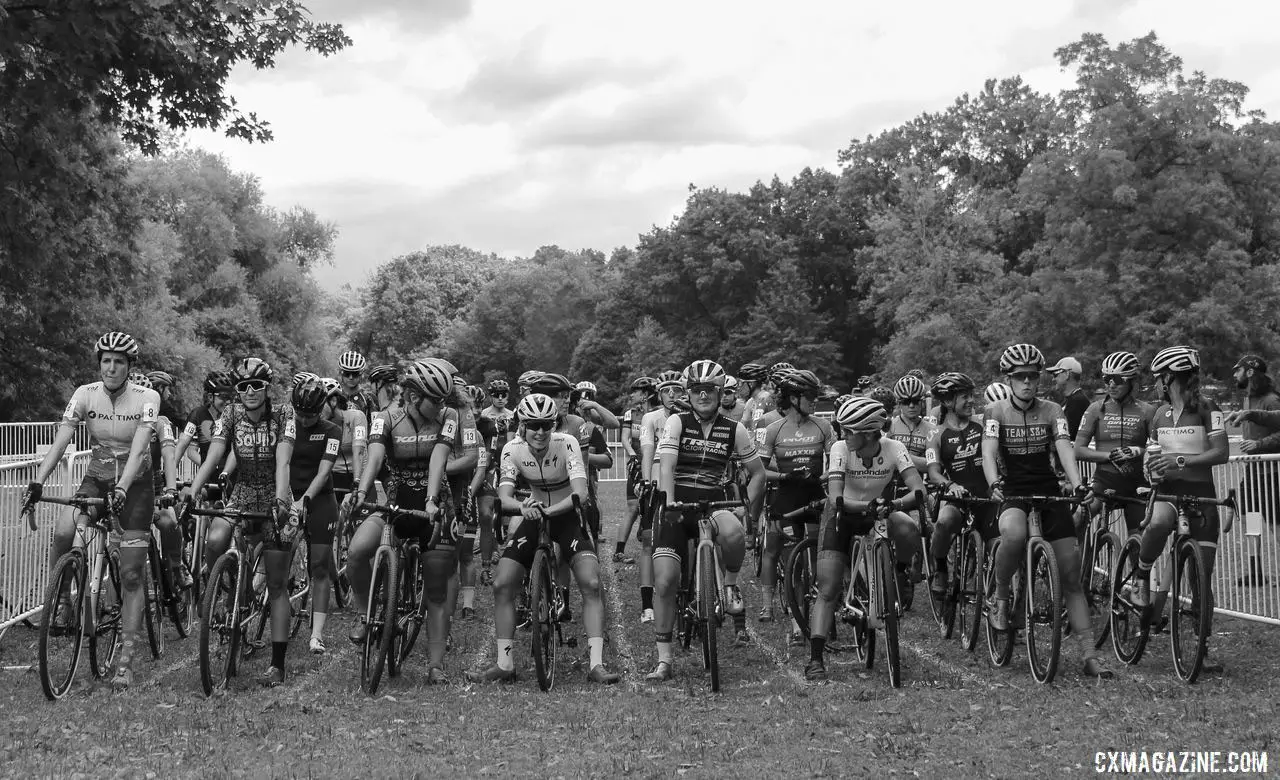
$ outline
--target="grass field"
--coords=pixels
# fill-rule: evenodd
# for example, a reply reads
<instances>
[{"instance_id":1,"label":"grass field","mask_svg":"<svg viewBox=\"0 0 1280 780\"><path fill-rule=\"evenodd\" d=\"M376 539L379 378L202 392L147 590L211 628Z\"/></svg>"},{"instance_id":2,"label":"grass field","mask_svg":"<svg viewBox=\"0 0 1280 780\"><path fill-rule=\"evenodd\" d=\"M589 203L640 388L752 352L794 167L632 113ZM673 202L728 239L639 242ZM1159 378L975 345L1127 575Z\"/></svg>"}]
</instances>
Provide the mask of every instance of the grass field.
<instances>
[{"instance_id":1,"label":"grass field","mask_svg":"<svg viewBox=\"0 0 1280 780\"><path fill-rule=\"evenodd\" d=\"M266 660L251 659L230 692L207 700L201 692L194 640L172 641L160 661L135 661L136 687L124 695L92 682L85 664L76 691L56 705L45 701L34 672L6 671L0 677L0 774L7 776L447 776L590 777L829 776L1010 777L1093 774L1097 751L1268 750L1269 769L1279 772L1280 630L1218 617L1213 647L1228 671L1187 687L1173 676L1166 635L1156 637L1139 667L1115 667L1117 679L1099 683L1081 676L1074 645L1069 644L1057 682L1041 687L1030 677L1022 647L1008 669L991 668L983 646L975 656L936 636L921 591L903 627L903 688L890 689L882 660L868 673L843 653L830 656L831 682L813 686L802 681L807 651L787 648L785 625L755 623L761 593L753 578L745 585L753 642L748 648L722 650L722 693L712 695L698 652L677 656L677 680L651 687L641 679L654 663L653 631L638 623L637 567L609 563L601 561L610 604L607 660L625 675L622 685L594 687L562 655L561 682L552 694L541 693L531 672L514 685L466 685L461 672L493 662L489 593L478 594L479 619L455 623L448 687L427 687L420 655L395 679L385 680L375 700L360 693L356 650L344 640L354 616L348 612L330 617L328 655L318 658L306 654L304 630L290 650L290 678L285 686L269 691L252 684ZM16 627L0 643L0 664L29 664L35 659L35 631ZM607 538L624 514L620 484L610 482L602 490Z\"/></svg>"}]
</instances>

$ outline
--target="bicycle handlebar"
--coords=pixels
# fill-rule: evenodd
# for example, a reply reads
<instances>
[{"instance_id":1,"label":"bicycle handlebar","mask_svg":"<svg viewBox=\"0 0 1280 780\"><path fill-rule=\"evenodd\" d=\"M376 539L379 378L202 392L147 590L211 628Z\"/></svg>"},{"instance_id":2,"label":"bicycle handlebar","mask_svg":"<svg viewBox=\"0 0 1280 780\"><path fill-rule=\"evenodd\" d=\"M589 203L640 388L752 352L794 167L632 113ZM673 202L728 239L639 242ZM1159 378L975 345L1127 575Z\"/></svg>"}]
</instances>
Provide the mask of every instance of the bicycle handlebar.
<instances>
[{"instance_id":1,"label":"bicycle handlebar","mask_svg":"<svg viewBox=\"0 0 1280 780\"><path fill-rule=\"evenodd\" d=\"M1226 498L1221 499L1189 495L1166 494L1154 493L1149 489L1140 489L1139 493L1146 493L1145 497L1120 495L1110 488L1100 493L1093 494L1107 500L1123 503L1138 504L1144 505L1150 501L1162 501L1175 504L1194 503L1222 506L1236 507L1235 489L1229 490Z\"/></svg>"},{"instance_id":2,"label":"bicycle handlebar","mask_svg":"<svg viewBox=\"0 0 1280 780\"><path fill-rule=\"evenodd\" d=\"M1018 501L1036 504L1047 504L1060 503L1076 505L1082 503L1089 498L1089 494L1081 496L1061 496L1039 495L1008 495L1004 496L1004 502Z\"/></svg>"},{"instance_id":3,"label":"bicycle handlebar","mask_svg":"<svg viewBox=\"0 0 1280 780\"><path fill-rule=\"evenodd\" d=\"M705 513L726 509L731 509L745 506L745 502L738 500L732 500L730 501L708 501L686 502L674 502L666 504L666 509L676 511L681 511L695 509Z\"/></svg>"},{"instance_id":4,"label":"bicycle handlebar","mask_svg":"<svg viewBox=\"0 0 1280 780\"><path fill-rule=\"evenodd\" d=\"M825 498L811 502L804 506L781 515L781 519L797 519L804 514L821 509L827 502Z\"/></svg>"},{"instance_id":5,"label":"bicycle handlebar","mask_svg":"<svg viewBox=\"0 0 1280 780\"><path fill-rule=\"evenodd\" d=\"M66 496L55 496L43 495L36 501L24 506L21 512L27 515L29 529L36 532L38 528L34 513L34 503L43 502L75 507L84 510L91 508L106 507L106 499L78 495Z\"/></svg>"}]
</instances>

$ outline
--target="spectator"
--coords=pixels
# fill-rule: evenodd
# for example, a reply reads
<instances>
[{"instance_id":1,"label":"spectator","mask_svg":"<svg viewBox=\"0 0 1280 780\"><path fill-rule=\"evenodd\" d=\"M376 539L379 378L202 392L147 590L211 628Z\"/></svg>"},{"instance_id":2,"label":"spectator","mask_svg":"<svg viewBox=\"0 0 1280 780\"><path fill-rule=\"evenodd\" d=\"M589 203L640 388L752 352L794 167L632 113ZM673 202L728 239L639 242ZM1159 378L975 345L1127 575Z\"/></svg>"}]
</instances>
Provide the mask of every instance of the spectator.
<instances>
[{"instance_id":1,"label":"spectator","mask_svg":"<svg viewBox=\"0 0 1280 780\"><path fill-rule=\"evenodd\" d=\"M1275 392L1274 383L1267 373L1266 363L1257 355L1245 354L1234 367L1234 377L1238 387L1246 392L1240 411L1230 416L1232 421L1241 424L1243 441L1240 448L1244 454L1262 454L1280 452L1280 420L1277 415L1261 414L1257 412L1280 411L1280 396Z\"/></svg>"},{"instance_id":2,"label":"spectator","mask_svg":"<svg viewBox=\"0 0 1280 780\"><path fill-rule=\"evenodd\" d=\"M1081 420L1091 401L1089 396L1080 385L1082 370L1080 362L1073 357L1064 357L1047 371L1054 375L1055 386L1062 395L1064 412L1070 437L1074 441Z\"/></svg>"}]
</instances>

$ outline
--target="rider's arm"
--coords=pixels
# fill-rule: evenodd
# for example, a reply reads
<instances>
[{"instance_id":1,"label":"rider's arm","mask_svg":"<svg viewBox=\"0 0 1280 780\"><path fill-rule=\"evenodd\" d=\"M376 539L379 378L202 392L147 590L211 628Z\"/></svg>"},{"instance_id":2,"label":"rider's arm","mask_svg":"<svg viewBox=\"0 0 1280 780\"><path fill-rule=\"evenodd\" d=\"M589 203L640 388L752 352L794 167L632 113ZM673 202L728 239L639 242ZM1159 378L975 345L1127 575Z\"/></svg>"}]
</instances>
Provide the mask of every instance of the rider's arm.
<instances>
[{"instance_id":1,"label":"rider's arm","mask_svg":"<svg viewBox=\"0 0 1280 780\"><path fill-rule=\"evenodd\" d=\"M589 465L593 468L599 470L605 470L611 468L613 464L613 458L609 451L608 445L603 433L603 429L599 426L595 426L590 436L590 447L586 457Z\"/></svg>"},{"instance_id":2,"label":"rider's arm","mask_svg":"<svg viewBox=\"0 0 1280 780\"><path fill-rule=\"evenodd\" d=\"M942 466L940 445L941 437L941 428L929 441L926 448L925 459L928 479L932 484L945 487L950 484L950 480L944 475Z\"/></svg>"},{"instance_id":3,"label":"rider's arm","mask_svg":"<svg viewBox=\"0 0 1280 780\"><path fill-rule=\"evenodd\" d=\"M640 464L642 481L654 480L653 467L655 461L657 432L651 418L647 414L642 423L640 440L641 446L641 459Z\"/></svg>"},{"instance_id":4,"label":"rider's arm","mask_svg":"<svg viewBox=\"0 0 1280 780\"><path fill-rule=\"evenodd\" d=\"M166 422L161 422L162 429L158 431L161 443L162 474L164 478L165 488L172 490L176 490L177 481L176 477L177 461L175 454L172 426Z\"/></svg>"},{"instance_id":5,"label":"rider's arm","mask_svg":"<svg viewBox=\"0 0 1280 780\"><path fill-rule=\"evenodd\" d=\"M549 515L556 515L571 511L573 506L573 496L577 496L580 502L585 502L589 495L588 479L576 440L570 438L565 441L566 468L571 488L571 493L560 501L543 509Z\"/></svg>"},{"instance_id":6,"label":"rider's arm","mask_svg":"<svg viewBox=\"0 0 1280 780\"><path fill-rule=\"evenodd\" d=\"M227 442L222 439L215 438L211 443L207 456L192 479L191 492L192 496L197 497L200 490L210 479L216 466L223 456L227 449Z\"/></svg>"},{"instance_id":7,"label":"rider's arm","mask_svg":"<svg viewBox=\"0 0 1280 780\"><path fill-rule=\"evenodd\" d=\"M1229 443L1223 421L1223 414L1215 406L1208 410L1202 409L1202 414L1205 418L1205 424L1209 447L1204 453L1184 456L1187 466L1213 466L1227 463L1229 458Z\"/></svg>"},{"instance_id":8,"label":"rider's arm","mask_svg":"<svg viewBox=\"0 0 1280 780\"><path fill-rule=\"evenodd\" d=\"M389 420L384 415L375 413L371 420L369 429L368 458L365 468L358 483L357 491L366 496L372 491L374 479L384 464L386 454L386 442L390 440L391 436Z\"/></svg>"},{"instance_id":9,"label":"rider's arm","mask_svg":"<svg viewBox=\"0 0 1280 780\"><path fill-rule=\"evenodd\" d=\"M1065 473L1070 484L1073 489L1080 487L1082 481L1075 455L1075 451L1069 436L1069 430L1065 417L1059 415L1054 422L1055 436L1054 445L1062 468ZM985 470L985 457L984 459L984 472Z\"/></svg>"},{"instance_id":10,"label":"rider's arm","mask_svg":"<svg viewBox=\"0 0 1280 780\"><path fill-rule=\"evenodd\" d=\"M304 497L314 500L324 489L328 483L341 446L341 433L339 432L336 437L330 436L326 438L324 453L318 467L317 472L302 496L296 497L300 502Z\"/></svg>"},{"instance_id":11,"label":"rider's arm","mask_svg":"<svg viewBox=\"0 0 1280 780\"><path fill-rule=\"evenodd\" d=\"M766 489L766 470L763 461L755 447L751 435L742 424L737 424L735 431L735 455L747 470L749 476L746 491L749 511L753 517L758 519L763 507L763 502Z\"/></svg>"},{"instance_id":12,"label":"rider's arm","mask_svg":"<svg viewBox=\"0 0 1280 780\"><path fill-rule=\"evenodd\" d=\"M1074 444L1074 452L1078 461L1101 463L1110 461L1110 453L1104 452L1089 446L1090 442L1094 439L1098 421L1101 415L1101 404L1093 403L1085 412L1081 420Z\"/></svg>"},{"instance_id":13,"label":"rider's arm","mask_svg":"<svg viewBox=\"0 0 1280 780\"><path fill-rule=\"evenodd\" d=\"M770 464L776 467L776 460L773 455L776 444L776 440L781 429L781 420L769 425L759 443L757 459L764 471L766 482L778 482L783 475L779 471L770 468Z\"/></svg>"},{"instance_id":14,"label":"rider's arm","mask_svg":"<svg viewBox=\"0 0 1280 780\"><path fill-rule=\"evenodd\" d=\"M140 475L144 462L148 457L151 442L159 416L159 395L153 390L148 390L144 392L147 397L143 404L143 410L132 440L129 456L116 481L117 486L127 492L134 482Z\"/></svg>"},{"instance_id":15,"label":"rider's arm","mask_svg":"<svg viewBox=\"0 0 1280 780\"><path fill-rule=\"evenodd\" d=\"M908 511L918 507L918 498L925 490L923 481L919 473L914 467L900 469L899 473L910 493L891 502L891 507L896 511Z\"/></svg>"},{"instance_id":16,"label":"rider's arm","mask_svg":"<svg viewBox=\"0 0 1280 780\"><path fill-rule=\"evenodd\" d=\"M290 413L278 423L281 433L276 448L276 470L275 479L276 499L288 503L291 497L290 482L290 466L296 435L296 422Z\"/></svg>"},{"instance_id":17,"label":"rider's arm","mask_svg":"<svg viewBox=\"0 0 1280 780\"><path fill-rule=\"evenodd\" d=\"M489 468L490 461L489 448L482 444L477 454L477 466L473 473L472 479L468 487L468 494L472 497L478 496L485 481Z\"/></svg>"},{"instance_id":18,"label":"rider's arm","mask_svg":"<svg viewBox=\"0 0 1280 780\"><path fill-rule=\"evenodd\" d=\"M446 479L447 466L456 446L462 440L463 432L459 415L456 409L445 407L441 419L441 428L430 458L427 485L428 501L436 500ZM476 454L474 448L470 453L471 463L474 467Z\"/></svg>"},{"instance_id":19,"label":"rider's arm","mask_svg":"<svg viewBox=\"0 0 1280 780\"><path fill-rule=\"evenodd\" d=\"M479 436L478 432L474 426L464 427L459 419L457 436L462 444L461 453L446 463L446 472L449 476L469 473L475 469L478 460ZM450 410L456 416L456 410ZM430 496L436 493L429 493Z\"/></svg>"},{"instance_id":20,"label":"rider's arm","mask_svg":"<svg viewBox=\"0 0 1280 780\"><path fill-rule=\"evenodd\" d=\"M674 468L678 458L679 444L683 428L680 416L673 414L668 419L658 446L659 470L657 480L659 489L665 494L667 503L675 502L674 489Z\"/></svg>"},{"instance_id":21,"label":"rider's arm","mask_svg":"<svg viewBox=\"0 0 1280 780\"><path fill-rule=\"evenodd\" d=\"M624 414L624 420L625 424L622 435L622 444L624 453L628 460L637 456L638 454L632 444L632 437L630 432L632 416L636 413L634 409L628 409Z\"/></svg>"},{"instance_id":22,"label":"rider's arm","mask_svg":"<svg viewBox=\"0 0 1280 780\"><path fill-rule=\"evenodd\" d=\"M611 411L594 401L590 400L582 400L579 405L579 409L596 424L608 429L619 429L621 426L619 419Z\"/></svg>"},{"instance_id":23,"label":"rider's arm","mask_svg":"<svg viewBox=\"0 0 1280 780\"><path fill-rule=\"evenodd\" d=\"M368 454L367 427L366 418L363 412L357 409L347 409L344 416L351 416L352 438L352 470L354 484L360 484Z\"/></svg>"},{"instance_id":24,"label":"rider's arm","mask_svg":"<svg viewBox=\"0 0 1280 780\"><path fill-rule=\"evenodd\" d=\"M40 483L45 482L56 467L67 447L75 436L77 423L67 424L65 421L55 434L54 440L42 463L34 481Z\"/></svg>"},{"instance_id":25,"label":"rider's arm","mask_svg":"<svg viewBox=\"0 0 1280 780\"><path fill-rule=\"evenodd\" d=\"M984 431L981 445L983 473L988 485L995 485L1000 482L999 461L999 448L1000 422L991 416L989 410L983 424Z\"/></svg>"}]
</instances>

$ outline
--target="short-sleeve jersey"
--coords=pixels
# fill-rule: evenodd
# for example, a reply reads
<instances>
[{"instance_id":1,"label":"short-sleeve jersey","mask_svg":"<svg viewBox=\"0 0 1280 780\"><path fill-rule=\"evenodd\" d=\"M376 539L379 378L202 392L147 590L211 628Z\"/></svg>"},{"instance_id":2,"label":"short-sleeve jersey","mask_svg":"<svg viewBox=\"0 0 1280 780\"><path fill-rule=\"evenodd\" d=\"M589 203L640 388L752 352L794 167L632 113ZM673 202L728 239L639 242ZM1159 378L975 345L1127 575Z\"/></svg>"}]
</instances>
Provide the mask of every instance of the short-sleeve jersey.
<instances>
[{"instance_id":1,"label":"short-sleeve jersey","mask_svg":"<svg viewBox=\"0 0 1280 780\"><path fill-rule=\"evenodd\" d=\"M584 463L577 441L573 436L562 432L552 432L546 450L539 456L525 440L517 438L505 445L500 456L499 475L499 486L508 485L512 486L523 485L531 489L531 497L548 505L564 500L571 492L571 482L575 479L587 479Z\"/></svg>"},{"instance_id":2,"label":"short-sleeve jersey","mask_svg":"<svg viewBox=\"0 0 1280 780\"><path fill-rule=\"evenodd\" d=\"M985 497L989 491L982 466L981 443L983 432L982 425L970 419L959 429L946 426L938 428L930 441L925 454L926 465L938 464L945 476L974 495Z\"/></svg>"},{"instance_id":3,"label":"short-sleeve jersey","mask_svg":"<svg viewBox=\"0 0 1280 780\"><path fill-rule=\"evenodd\" d=\"M1005 494L1015 495L1028 492L1056 492L1058 480L1054 465L1055 442L1069 440L1068 427L1060 405L1050 401L1036 398L1026 410L1016 407L1011 398L989 404L984 415L984 438L998 441L1000 457L1004 465Z\"/></svg>"},{"instance_id":4,"label":"short-sleeve jersey","mask_svg":"<svg viewBox=\"0 0 1280 780\"><path fill-rule=\"evenodd\" d=\"M828 483L840 481L843 488L842 494L846 502L866 502L880 497L895 478L915 469L905 445L893 439L881 437L879 452L865 461L855 452L850 452L845 441L836 441L829 452Z\"/></svg>"},{"instance_id":5,"label":"short-sleeve jersey","mask_svg":"<svg viewBox=\"0 0 1280 780\"><path fill-rule=\"evenodd\" d=\"M425 421L419 428L402 406L387 411L375 413L369 429L369 444L381 444L386 450L385 462L392 478L401 477L415 482L414 487L425 487L432 453L438 443L450 446L451 455L456 456L461 452L461 426L457 410L444 406L436 419Z\"/></svg>"},{"instance_id":6,"label":"short-sleeve jersey","mask_svg":"<svg viewBox=\"0 0 1280 780\"><path fill-rule=\"evenodd\" d=\"M767 426L763 442L759 448L759 454L763 462L768 464L771 459L776 460L777 472L788 473L801 468L808 468L815 478L824 474L824 457L836 440L833 429L827 420L811 417L797 423L786 417Z\"/></svg>"},{"instance_id":7,"label":"short-sleeve jersey","mask_svg":"<svg viewBox=\"0 0 1280 780\"><path fill-rule=\"evenodd\" d=\"M99 381L78 387L65 409L61 421L62 426L73 427L85 422L90 437L91 451L88 475L99 479L115 481L127 463L136 429L140 426L153 430L159 417L160 399L157 392L127 381L114 395L108 392L103 383ZM150 448L144 451L140 474L145 474L150 467Z\"/></svg>"},{"instance_id":8,"label":"short-sleeve jersey","mask_svg":"<svg viewBox=\"0 0 1280 780\"><path fill-rule=\"evenodd\" d=\"M1196 455L1206 453L1215 443L1221 443L1226 437L1223 414L1215 402L1207 398L1202 400L1197 411L1184 409L1180 417L1174 420L1172 405L1165 403L1156 410L1151 421L1152 434L1166 455ZM1180 470L1171 464L1165 473L1165 481L1180 480L1198 482L1213 482L1211 466L1190 466Z\"/></svg>"},{"instance_id":9,"label":"short-sleeve jersey","mask_svg":"<svg viewBox=\"0 0 1280 780\"><path fill-rule=\"evenodd\" d=\"M333 469L334 473L348 474L354 472L355 460L354 449L357 443L365 447L368 438L367 419L364 412L353 408L349 408L340 411L340 419L333 423L340 427L341 437L340 449Z\"/></svg>"},{"instance_id":10,"label":"short-sleeve jersey","mask_svg":"<svg viewBox=\"0 0 1280 780\"><path fill-rule=\"evenodd\" d=\"M761 419L768 413L776 409L776 403L772 394L767 391L759 391L744 403L741 421L746 427L748 431L754 434L755 430L760 427Z\"/></svg>"},{"instance_id":11,"label":"short-sleeve jersey","mask_svg":"<svg viewBox=\"0 0 1280 780\"><path fill-rule=\"evenodd\" d=\"M1141 448L1147 444L1150 432L1150 420L1156 409L1151 405L1128 397L1122 405L1107 397L1090 405L1083 413L1075 441L1076 445L1087 446L1091 440L1097 450L1107 453L1116 448L1129 446ZM1141 476L1141 459L1134 459L1117 465L1109 460L1097 463L1096 471L1118 473L1132 477Z\"/></svg>"},{"instance_id":12,"label":"short-sleeve jersey","mask_svg":"<svg viewBox=\"0 0 1280 780\"><path fill-rule=\"evenodd\" d=\"M207 454L212 438L212 426L216 421L209 409L203 405L196 408L188 418L183 429L183 435L190 437L196 443L202 462ZM203 425L207 421L210 425L209 433L204 432Z\"/></svg>"},{"instance_id":13,"label":"short-sleeve jersey","mask_svg":"<svg viewBox=\"0 0 1280 780\"><path fill-rule=\"evenodd\" d=\"M315 478L323 461L337 462L342 444L343 431L338 425L330 421L319 419L311 428L295 425L295 442L290 464L290 477L291 491L296 498L300 498ZM331 492L333 488L331 476L320 490L321 495Z\"/></svg>"},{"instance_id":14,"label":"short-sleeve jersey","mask_svg":"<svg viewBox=\"0 0 1280 780\"><path fill-rule=\"evenodd\" d=\"M888 436L905 445L909 453L913 456L923 458L929 441L933 436L936 430L936 425L928 419L922 417L917 423L913 425L900 415L895 415L891 421Z\"/></svg>"},{"instance_id":15,"label":"short-sleeve jersey","mask_svg":"<svg viewBox=\"0 0 1280 780\"><path fill-rule=\"evenodd\" d=\"M640 438L641 446L651 446L655 448L654 455L654 462L657 462L657 446L665 428L667 420L672 414L664 407L660 407L645 414L642 419Z\"/></svg>"},{"instance_id":16,"label":"short-sleeve jersey","mask_svg":"<svg viewBox=\"0 0 1280 780\"><path fill-rule=\"evenodd\" d=\"M641 423L645 414L642 407L629 407L624 410L621 420L623 435L629 438L633 451L640 454Z\"/></svg>"},{"instance_id":17,"label":"short-sleeve jersey","mask_svg":"<svg viewBox=\"0 0 1280 780\"><path fill-rule=\"evenodd\" d=\"M706 431L692 411L669 416L657 448L658 454L675 454L674 485L679 500L683 490L722 491L730 477L730 464L743 462L758 457L758 451L751 436L740 423L717 414Z\"/></svg>"},{"instance_id":18,"label":"short-sleeve jersey","mask_svg":"<svg viewBox=\"0 0 1280 780\"><path fill-rule=\"evenodd\" d=\"M751 432L757 448L762 446L769 426L781 420L784 416L782 412L776 409L773 409L761 415L757 420L754 430Z\"/></svg>"},{"instance_id":19,"label":"short-sleeve jersey","mask_svg":"<svg viewBox=\"0 0 1280 780\"><path fill-rule=\"evenodd\" d=\"M223 442L236 458L236 476L237 490L241 486L261 490L275 489L276 448L282 441L295 442L296 424L289 407L274 409L257 423L253 422L241 404L228 404L214 427L212 436L213 442Z\"/></svg>"},{"instance_id":20,"label":"short-sleeve jersey","mask_svg":"<svg viewBox=\"0 0 1280 780\"><path fill-rule=\"evenodd\" d=\"M732 407L720 406L720 413L726 417L735 421L741 422L744 415L744 404L740 402L736 402Z\"/></svg>"},{"instance_id":21,"label":"short-sleeve jersey","mask_svg":"<svg viewBox=\"0 0 1280 780\"><path fill-rule=\"evenodd\" d=\"M150 445L150 455L153 477L154 488L158 491L163 490L166 486L163 464L163 450L175 448L176 444L173 428L168 417L161 415L156 421Z\"/></svg>"},{"instance_id":22,"label":"short-sleeve jersey","mask_svg":"<svg viewBox=\"0 0 1280 780\"><path fill-rule=\"evenodd\" d=\"M476 423L476 417L470 408L465 407L460 409L454 410L459 422L459 446L452 451L449 458L450 463L469 454L478 452L481 442L481 438ZM451 480L461 480L469 483L474 473L474 469L451 476Z\"/></svg>"}]
</instances>

